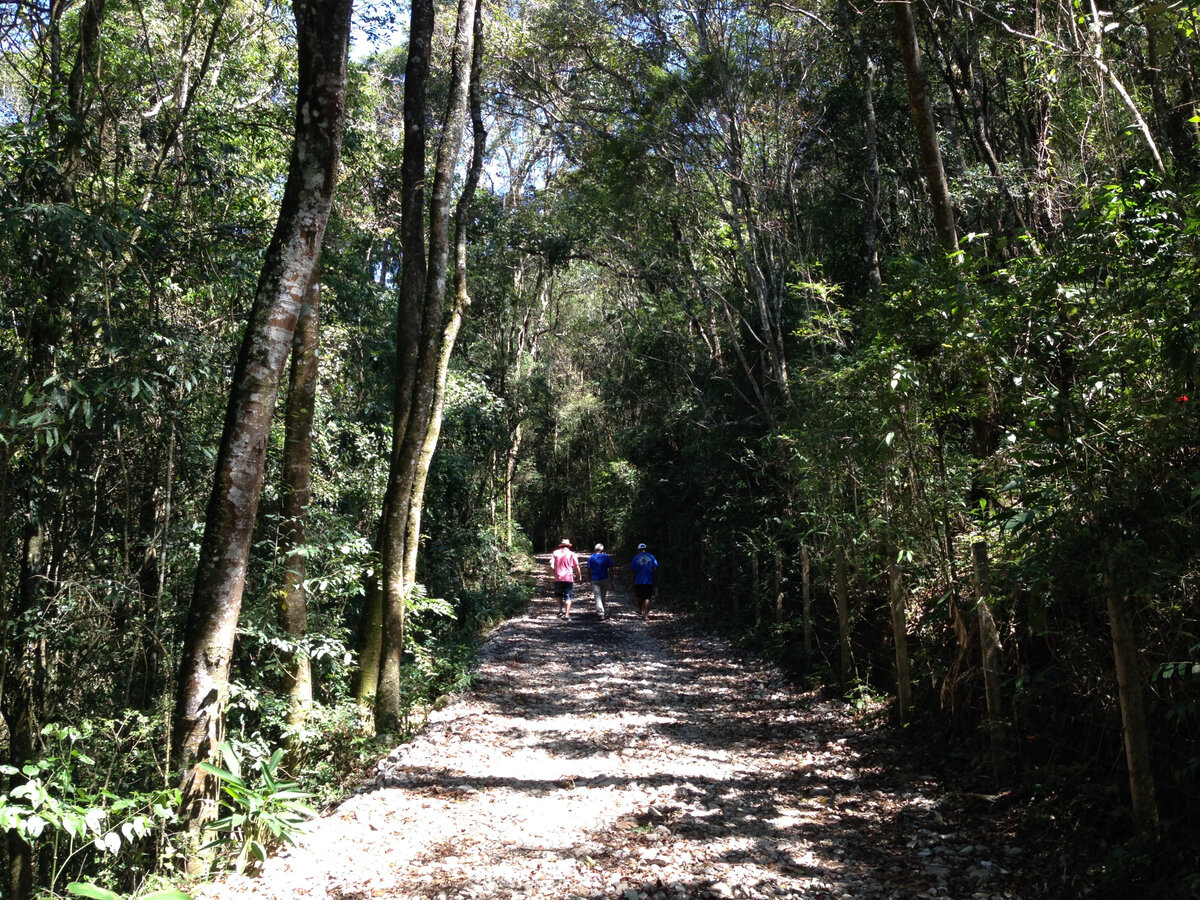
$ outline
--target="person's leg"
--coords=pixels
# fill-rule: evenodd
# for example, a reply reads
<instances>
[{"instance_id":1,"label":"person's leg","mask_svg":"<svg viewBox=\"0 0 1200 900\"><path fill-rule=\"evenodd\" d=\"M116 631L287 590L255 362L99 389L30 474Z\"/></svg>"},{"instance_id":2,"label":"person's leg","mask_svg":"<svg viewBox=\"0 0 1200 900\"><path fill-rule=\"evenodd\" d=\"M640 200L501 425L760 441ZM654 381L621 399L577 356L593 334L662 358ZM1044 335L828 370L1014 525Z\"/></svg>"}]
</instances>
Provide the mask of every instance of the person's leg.
<instances>
[{"instance_id":1,"label":"person's leg","mask_svg":"<svg viewBox=\"0 0 1200 900\"><path fill-rule=\"evenodd\" d=\"M555 592L559 610L558 614L561 618L564 614L564 609L566 598L566 582L555 581Z\"/></svg>"},{"instance_id":2,"label":"person's leg","mask_svg":"<svg viewBox=\"0 0 1200 900\"><path fill-rule=\"evenodd\" d=\"M610 582L607 578L600 580L591 581L597 613L603 619L605 616L605 603Z\"/></svg>"},{"instance_id":3,"label":"person's leg","mask_svg":"<svg viewBox=\"0 0 1200 900\"><path fill-rule=\"evenodd\" d=\"M573 582L565 582L565 600L564 617L569 619L570 615L571 607L573 596Z\"/></svg>"},{"instance_id":4,"label":"person's leg","mask_svg":"<svg viewBox=\"0 0 1200 900\"><path fill-rule=\"evenodd\" d=\"M652 585L635 585L635 591L637 603L638 613L644 620L648 620L650 605L650 596L652 589Z\"/></svg>"}]
</instances>

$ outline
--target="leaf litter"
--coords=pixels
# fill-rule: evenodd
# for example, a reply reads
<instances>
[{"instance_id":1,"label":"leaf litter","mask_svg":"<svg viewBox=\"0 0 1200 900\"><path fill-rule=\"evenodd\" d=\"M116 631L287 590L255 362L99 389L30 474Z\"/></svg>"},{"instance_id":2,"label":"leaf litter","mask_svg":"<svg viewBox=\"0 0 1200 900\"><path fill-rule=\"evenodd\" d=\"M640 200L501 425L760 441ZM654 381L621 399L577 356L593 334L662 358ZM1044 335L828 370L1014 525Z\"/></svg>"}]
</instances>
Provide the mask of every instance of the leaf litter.
<instances>
[{"instance_id":1,"label":"leaf litter","mask_svg":"<svg viewBox=\"0 0 1200 900\"><path fill-rule=\"evenodd\" d=\"M307 825L297 843L269 861L256 877L225 875L198 893L223 900L416 900L599 900L680 900L684 898L805 898L809 900L1022 900L1019 875L1026 854L978 804L953 804L937 781L895 761L893 732L861 722L847 704L791 685L777 670L694 628L682 616L658 611L644 624L626 596L612 601L606 622L593 613L586 587L570 621L557 618L555 602L545 584L525 614L501 624L484 643L473 687L432 713L423 732L379 761L373 777L335 810Z\"/></svg>"}]
</instances>

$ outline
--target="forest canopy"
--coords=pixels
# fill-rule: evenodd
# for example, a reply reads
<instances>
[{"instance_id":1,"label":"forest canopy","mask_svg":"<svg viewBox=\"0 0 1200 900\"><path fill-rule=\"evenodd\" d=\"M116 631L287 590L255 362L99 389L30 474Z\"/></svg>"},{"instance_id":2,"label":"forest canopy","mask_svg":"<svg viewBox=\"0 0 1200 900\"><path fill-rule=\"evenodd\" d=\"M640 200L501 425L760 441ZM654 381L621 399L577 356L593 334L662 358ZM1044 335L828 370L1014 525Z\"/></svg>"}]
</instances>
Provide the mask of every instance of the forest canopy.
<instances>
[{"instance_id":1,"label":"forest canopy","mask_svg":"<svg viewBox=\"0 0 1200 900\"><path fill-rule=\"evenodd\" d=\"M1200 9L1193 4L931 2L565 0L360 6L347 62L348 3L257 4L251 0L0 2L0 748L5 897L58 896L75 880L132 893L179 862L188 765L203 763L215 784L244 767L333 798L383 738L411 733L428 704L467 683L477 637L528 598L527 562L568 535L582 548L602 541L621 564L646 540L663 563L664 591L677 608L842 697L886 699L889 719L918 741L953 741L957 764L1025 796L1058 890L1101 890L1157 876L1167 896L1196 888L1200 873L1186 839L1200 822L1200 420ZM200 640L200 599L214 583L216 516L249 493L241 561L230 573L227 649ZM257 435L254 474L228 456L255 329L277 338ZM189 673L212 656L214 692L184 714ZM302 265L270 281L290 220ZM1076 830L1108 836L1065 861L1054 850ZM289 202L311 193L312 213L289 218Z\"/></svg>"}]
</instances>

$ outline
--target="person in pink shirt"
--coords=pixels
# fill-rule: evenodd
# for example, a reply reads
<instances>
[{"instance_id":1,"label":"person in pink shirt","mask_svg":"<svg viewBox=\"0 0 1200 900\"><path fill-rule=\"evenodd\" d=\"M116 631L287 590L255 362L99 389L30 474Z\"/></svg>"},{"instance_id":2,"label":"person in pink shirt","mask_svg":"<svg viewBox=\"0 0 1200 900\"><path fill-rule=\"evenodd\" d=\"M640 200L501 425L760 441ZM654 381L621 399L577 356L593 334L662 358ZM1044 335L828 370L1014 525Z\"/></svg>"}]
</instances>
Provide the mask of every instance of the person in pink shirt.
<instances>
[{"instance_id":1,"label":"person in pink shirt","mask_svg":"<svg viewBox=\"0 0 1200 900\"><path fill-rule=\"evenodd\" d=\"M555 580L555 590L559 603L559 617L569 619L574 585L576 579L582 579L582 572L576 555L572 549L569 539L564 538L557 549L551 554L550 567Z\"/></svg>"}]
</instances>

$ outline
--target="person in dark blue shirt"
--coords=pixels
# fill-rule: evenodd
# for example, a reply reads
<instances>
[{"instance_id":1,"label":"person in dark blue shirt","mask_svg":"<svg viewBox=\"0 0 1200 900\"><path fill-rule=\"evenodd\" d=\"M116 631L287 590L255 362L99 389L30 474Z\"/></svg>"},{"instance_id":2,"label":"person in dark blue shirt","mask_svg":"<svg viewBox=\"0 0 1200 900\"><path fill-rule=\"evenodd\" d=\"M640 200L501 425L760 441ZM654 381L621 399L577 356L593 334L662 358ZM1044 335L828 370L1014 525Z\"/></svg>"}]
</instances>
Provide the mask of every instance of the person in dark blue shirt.
<instances>
[{"instance_id":1,"label":"person in dark blue shirt","mask_svg":"<svg viewBox=\"0 0 1200 900\"><path fill-rule=\"evenodd\" d=\"M601 619L607 618L605 606L611 583L610 572L616 570L613 558L605 552L603 544L597 543L595 547L595 551L587 560L587 565L597 612Z\"/></svg>"},{"instance_id":2,"label":"person in dark blue shirt","mask_svg":"<svg viewBox=\"0 0 1200 900\"><path fill-rule=\"evenodd\" d=\"M652 601L656 587L657 571L659 564L655 557L649 553L645 543L639 543L638 552L630 563L631 586L638 606L638 611L644 621L648 621Z\"/></svg>"}]
</instances>

